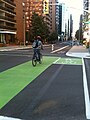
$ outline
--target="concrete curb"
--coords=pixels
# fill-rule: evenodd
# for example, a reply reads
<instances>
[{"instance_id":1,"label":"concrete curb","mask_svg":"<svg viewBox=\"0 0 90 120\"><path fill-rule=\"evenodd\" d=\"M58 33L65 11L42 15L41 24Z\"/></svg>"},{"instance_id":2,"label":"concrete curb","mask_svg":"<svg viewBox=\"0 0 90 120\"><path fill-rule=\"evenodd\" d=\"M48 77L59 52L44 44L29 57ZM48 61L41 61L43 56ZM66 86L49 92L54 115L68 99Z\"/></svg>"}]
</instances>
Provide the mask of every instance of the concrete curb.
<instances>
[{"instance_id":1,"label":"concrete curb","mask_svg":"<svg viewBox=\"0 0 90 120\"><path fill-rule=\"evenodd\" d=\"M24 46L26 47L22 46L13 46L15 47L12 46L10 47L8 47L0 48L0 51L10 51L15 50L22 49L33 48L30 46Z\"/></svg>"},{"instance_id":2,"label":"concrete curb","mask_svg":"<svg viewBox=\"0 0 90 120\"><path fill-rule=\"evenodd\" d=\"M74 46L65 54L68 56L73 57L86 58L90 58L90 54L88 50L89 49L87 49L83 46Z\"/></svg>"}]
</instances>

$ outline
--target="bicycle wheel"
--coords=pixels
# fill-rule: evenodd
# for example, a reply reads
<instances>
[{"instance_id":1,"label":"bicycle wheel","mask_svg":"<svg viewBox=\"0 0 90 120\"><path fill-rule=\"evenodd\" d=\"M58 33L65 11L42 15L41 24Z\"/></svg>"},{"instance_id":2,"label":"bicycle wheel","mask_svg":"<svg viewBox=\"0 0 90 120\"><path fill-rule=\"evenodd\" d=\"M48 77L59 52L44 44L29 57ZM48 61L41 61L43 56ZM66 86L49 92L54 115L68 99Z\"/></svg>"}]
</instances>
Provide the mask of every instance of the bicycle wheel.
<instances>
[{"instance_id":1,"label":"bicycle wheel","mask_svg":"<svg viewBox=\"0 0 90 120\"><path fill-rule=\"evenodd\" d=\"M33 58L32 61L32 65L35 67L37 63L37 62L36 58Z\"/></svg>"}]
</instances>

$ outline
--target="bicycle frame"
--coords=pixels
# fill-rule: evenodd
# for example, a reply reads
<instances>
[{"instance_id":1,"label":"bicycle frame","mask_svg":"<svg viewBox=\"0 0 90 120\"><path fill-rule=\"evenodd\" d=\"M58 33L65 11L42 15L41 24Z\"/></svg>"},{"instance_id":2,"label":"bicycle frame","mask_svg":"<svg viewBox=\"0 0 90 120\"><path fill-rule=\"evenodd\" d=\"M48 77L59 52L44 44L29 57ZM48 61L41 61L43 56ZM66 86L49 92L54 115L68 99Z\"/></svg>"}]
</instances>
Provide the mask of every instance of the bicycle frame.
<instances>
[{"instance_id":1,"label":"bicycle frame","mask_svg":"<svg viewBox=\"0 0 90 120\"><path fill-rule=\"evenodd\" d=\"M39 53L40 54L40 58L38 57L38 54L36 50L33 55L33 53L32 64L33 66L36 66L37 62L39 62L41 64L42 63L42 54L41 53ZM40 60L39 60L40 59Z\"/></svg>"}]
</instances>

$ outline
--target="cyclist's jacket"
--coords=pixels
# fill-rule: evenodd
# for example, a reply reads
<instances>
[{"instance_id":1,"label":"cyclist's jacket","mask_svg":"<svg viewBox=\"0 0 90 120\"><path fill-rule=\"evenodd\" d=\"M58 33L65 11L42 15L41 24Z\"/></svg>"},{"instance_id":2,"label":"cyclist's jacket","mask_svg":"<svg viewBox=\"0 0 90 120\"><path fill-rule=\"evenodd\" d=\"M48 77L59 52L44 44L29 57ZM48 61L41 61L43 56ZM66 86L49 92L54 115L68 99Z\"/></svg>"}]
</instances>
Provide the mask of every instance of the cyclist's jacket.
<instances>
[{"instance_id":1,"label":"cyclist's jacket","mask_svg":"<svg viewBox=\"0 0 90 120\"><path fill-rule=\"evenodd\" d=\"M43 46L41 41L37 40L36 39L33 43L32 47L36 49L43 49Z\"/></svg>"}]
</instances>

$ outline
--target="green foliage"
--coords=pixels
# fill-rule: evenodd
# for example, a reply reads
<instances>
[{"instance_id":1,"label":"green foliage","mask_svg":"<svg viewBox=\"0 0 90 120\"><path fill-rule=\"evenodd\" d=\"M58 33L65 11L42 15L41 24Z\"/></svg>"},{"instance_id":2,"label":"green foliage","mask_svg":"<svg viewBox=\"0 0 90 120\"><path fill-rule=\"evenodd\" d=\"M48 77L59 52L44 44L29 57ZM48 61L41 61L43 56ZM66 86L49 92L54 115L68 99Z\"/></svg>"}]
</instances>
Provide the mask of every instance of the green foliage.
<instances>
[{"instance_id":1,"label":"green foliage","mask_svg":"<svg viewBox=\"0 0 90 120\"><path fill-rule=\"evenodd\" d=\"M52 42L51 43L56 41L58 38L58 34L55 32L54 32L50 34L48 40L48 42Z\"/></svg>"},{"instance_id":2,"label":"green foliage","mask_svg":"<svg viewBox=\"0 0 90 120\"><path fill-rule=\"evenodd\" d=\"M80 40L80 42L83 38L82 30L80 29L76 31L75 36L77 39L78 40Z\"/></svg>"},{"instance_id":3,"label":"green foliage","mask_svg":"<svg viewBox=\"0 0 90 120\"><path fill-rule=\"evenodd\" d=\"M31 39L32 39L36 36L38 36L38 35L42 37L42 39L43 39L47 38L49 34L49 30L46 23L45 24L44 20L42 16L40 16L34 12L32 15L31 21L30 34Z\"/></svg>"},{"instance_id":4,"label":"green foliage","mask_svg":"<svg viewBox=\"0 0 90 120\"><path fill-rule=\"evenodd\" d=\"M75 36L77 39L78 41L79 37L79 30L77 30L75 34Z\"/></svg>"}]
</instances>

